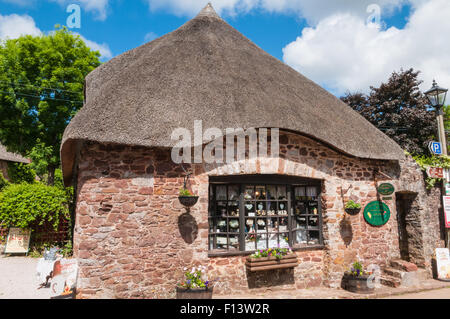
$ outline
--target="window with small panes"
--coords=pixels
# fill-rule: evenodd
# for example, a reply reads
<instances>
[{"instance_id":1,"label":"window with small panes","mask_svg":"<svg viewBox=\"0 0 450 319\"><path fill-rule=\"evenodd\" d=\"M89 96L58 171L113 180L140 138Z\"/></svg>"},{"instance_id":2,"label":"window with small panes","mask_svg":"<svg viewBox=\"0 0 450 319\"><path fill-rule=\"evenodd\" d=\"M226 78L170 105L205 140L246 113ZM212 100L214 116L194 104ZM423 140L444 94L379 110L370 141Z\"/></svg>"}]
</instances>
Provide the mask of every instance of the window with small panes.
<instances>
[{"instance_id":1,"label":"window with small panes","mask_svg":"<svg viewBox=\"0 0 450 319\"><path fill-rule=\"evenodd\" d=\"M308 180L299 178L272 175L268 176L251 176L221 177L211 178L209 190L209 253L242 253L271 248L297 248L323 245L322 229L321 188L321 182L316 180Z\"/></svg>"}]
</instances>

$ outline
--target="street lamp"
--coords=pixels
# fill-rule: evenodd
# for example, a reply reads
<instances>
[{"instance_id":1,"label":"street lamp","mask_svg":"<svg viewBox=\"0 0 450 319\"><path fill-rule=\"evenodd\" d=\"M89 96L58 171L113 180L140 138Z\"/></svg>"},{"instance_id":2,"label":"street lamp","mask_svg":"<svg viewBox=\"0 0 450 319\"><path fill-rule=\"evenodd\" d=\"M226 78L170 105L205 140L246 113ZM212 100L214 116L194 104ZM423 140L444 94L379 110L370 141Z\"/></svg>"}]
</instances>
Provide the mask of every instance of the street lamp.
<instances>
[{"instance_id":1,"label":"street lamp","mask_svg":"<svg viewBox=\"0 0 450 319\"><path fill-rule=\"evenodd\" d=\"M425 94L429 101L431 106L432 106L436 109L437 115L438 127L439 141L442 147L443 155L447 155L447 147L445 131L444 122L444 116L443 108L448 90L438 86L435 80L433 80L433 84L432 88L425 93Z\"/></svg>"},{"instance_id":2,"label":"street lamp","mask_svg":"<svg viewBox=\"0 0 450 319\"><path fill-rule=\"evenodd\" d=\"M432 88L425 93L431 105L436 109L438 125L439 141L441 143L443 155L447 156L447 146L445 130L444 123L444 116L443 108L448 90L438 86L435 80L433 80L433 84ZM450 248L450 229L447 229L446 234L447 248ZM445 184L449 181L444 180L443 194L446 195L446 188Z\"/></svg>"}]
</instances>

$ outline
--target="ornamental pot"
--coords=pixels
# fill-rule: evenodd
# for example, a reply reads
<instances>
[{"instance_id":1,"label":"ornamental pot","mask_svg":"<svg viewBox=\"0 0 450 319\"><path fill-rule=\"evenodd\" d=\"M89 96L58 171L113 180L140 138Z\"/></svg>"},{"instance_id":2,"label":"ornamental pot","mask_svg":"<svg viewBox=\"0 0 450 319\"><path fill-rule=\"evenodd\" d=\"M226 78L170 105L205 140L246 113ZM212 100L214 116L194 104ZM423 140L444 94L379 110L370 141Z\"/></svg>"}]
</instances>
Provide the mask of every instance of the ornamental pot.
<instances>
[{"instance_id":1,"label":"ornamental pot","mask_svg":"<svg viewBox=\"0 0 450 319\"><path fill-rule=\"evenodd\" d=\"M364 275L358 276L351 274L345 273L342 279L342 288L346 290L354 293L369 294L374 292L374 287L369 287L368 282L369 284L370 278L369 280L370 275Z\"/></svg>"},{"instance_id":2,"label":"ornamental pot","mask_svg":"<svg viewBox=\"0 0 450 319\"><path fill-rule=\"evenodd\" d=\"M207 288L200 288L194 289L196 288L190 289L176 286L176 299L212 299L213 291L213 287Z\"/></svg>"},{"instance_id":3,"label":"ornamental pot","mask_svg":"<svg viewBox=\"0 0 450 319\"><path fill-rule=\"evenodd\" d=\"M248 257L245 264L247 268L250 272L259 271L271 270L276 269L293 268L298 265L298 259L296 254L292 253L282 257L280 260L275 257L266 257L256 258Z\"/></svg>"},{"instance_id":4,"label":"ornamental pot","mask_svg":"<svg viewBox=\"0 0 450 319\"><path fill-rule=\"evenodd\" d=\"M357 215L361 210L361 208L346 208L345 211L350 215Z\"/></svg>"},{"instance_id":5,"label":"ornamental pot","mask_svg":"<svg viewBox=\"0 0 450 319\"><path fill-rule=\"evenodd\" d=\"M184 206L188 208L193 207L197 202L199 198L198 196L179 196L178 198L180 203Z\"/></svg>"}]
</instances>

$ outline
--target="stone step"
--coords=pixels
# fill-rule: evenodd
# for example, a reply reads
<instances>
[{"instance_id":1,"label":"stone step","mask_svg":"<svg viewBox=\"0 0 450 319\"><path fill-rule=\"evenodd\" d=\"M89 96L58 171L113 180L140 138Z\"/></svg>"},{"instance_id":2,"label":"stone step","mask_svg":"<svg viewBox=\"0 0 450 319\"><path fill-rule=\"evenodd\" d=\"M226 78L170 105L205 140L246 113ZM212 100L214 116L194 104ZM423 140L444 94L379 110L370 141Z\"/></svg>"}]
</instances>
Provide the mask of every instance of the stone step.
<instances>
[{"instance_id":1,"label":"stone step","mask_svg":"<svg viewBox=\"0 0 450 319\"><path fill-rule=\"evenodd\" d=\"M380 278L380 283L383 285L391 287L396 288L400 287L401 283L401 279L397 278L387 275L382 275Z\"/></svg>"},{"instance_id":2,"label":"stone step","mask_svg":"<svg viewBox=\"0 0 450 319\"><path fill-rule=\"evenodd\" d=\"M382 270L386 275L397 278L401 280L403 277L404 273L405 272L394 268L386 268Z\"/></svg>"},{"instance_id":3,"label":"stone step","mask_svg":"<svg viewBox=\"0 0 450 319\"><path fill-rule=\"evenodd\" d=\"M390 263L391 267L398 270L408 272L413 272L418 270L418 269L417 265L414 264L403 260L397 259L393 259L395 260L391 260Z\"/></svg>"}]
</instances>

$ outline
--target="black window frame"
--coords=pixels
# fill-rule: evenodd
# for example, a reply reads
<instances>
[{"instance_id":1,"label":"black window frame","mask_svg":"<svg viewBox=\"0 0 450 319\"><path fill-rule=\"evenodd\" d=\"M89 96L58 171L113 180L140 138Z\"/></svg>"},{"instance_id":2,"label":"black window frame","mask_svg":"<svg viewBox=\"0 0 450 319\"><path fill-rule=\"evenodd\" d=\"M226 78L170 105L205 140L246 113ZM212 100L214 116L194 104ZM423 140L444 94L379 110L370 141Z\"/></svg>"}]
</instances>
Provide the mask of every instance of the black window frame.
<instances>
[{"instance_id":1,"label":"black window frame","mask_svg":"<svg viewBox=\"0 0 450 319\"><path fill-rule=\"evenodd\" d=\"M255 250L245 250L245 236L246 238L245 225L246 219L253 218L255 225L259 216L250 217L245 215L245 207L244 190L246 186L251 186L255 189L256 186L277 186L286 186L286 200L272 199L271 202L277 202L277 208L280 201L287 203L287 230L274 232L278 234L277 239L279 242L279 235L287 233L289 246L294 250L310 250L324 248L323 229L322 188L323 180L305 178L292 176L274 175L232 175L230 176L224 176L210 177L209 182L208 209L208 255L211 257L217 256L248 255L256 252L256 242L255 245ZM306 229L300 228L293 224L296 221L294 208L298 202L303 200L295 198L295 187L316 187L317 191L317 196L315 200L305 200L305 202L315 202L317 209L316 214L310 214L309 209L306 214L302 214L306 219ZM239 216L228 217L228 201L238 202L239 212ZM298 231L305 231L307 235L307 244L298 244L294 243L294 235ZM217 216L217 202L227 202L226 211L227 217ZM226 186L226 200L216 200L216 190L218 186ZM229 200L228 186L239 186L238 199ZM216 241L219 236L226 236L227 240L227 249L217 249ZM229 219L239 219L239 231L230 232ZM217 219L226 219L226 232L217 232ZM238 236L239 250L230 250L230 236L234 237ZM318 243L314 244L308 244L310 232L318 232ZM308 220L310 216L316 217L317 221L314 229L309 229L309 224ZM255 195L253 200L254 204L268 200L257 199ZM270 218L275 218L272 214ZM283 218L279 215L277 218ZM267 237L267 246L269 241Z\"/></svg>"}]
</instances>

